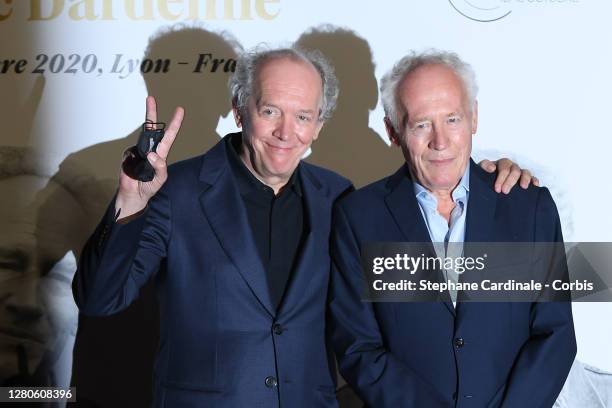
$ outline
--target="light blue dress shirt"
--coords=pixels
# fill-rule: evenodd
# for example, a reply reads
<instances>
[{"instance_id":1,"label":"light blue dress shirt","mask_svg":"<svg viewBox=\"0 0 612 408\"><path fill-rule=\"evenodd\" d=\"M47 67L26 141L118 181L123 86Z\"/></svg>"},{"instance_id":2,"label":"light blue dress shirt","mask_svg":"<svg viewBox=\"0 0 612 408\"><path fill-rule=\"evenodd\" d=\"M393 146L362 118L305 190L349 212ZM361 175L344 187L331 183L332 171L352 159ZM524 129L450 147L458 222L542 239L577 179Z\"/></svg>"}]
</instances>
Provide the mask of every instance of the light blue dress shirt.
<instances>
[{"instance_id":1,"label":"light blue dress shirt","mask_svg":"<svg viewBox=\"0 0 612 408\"><path fill-rule=\"evenodd\" d=\"M467 207L469 196L469 165L467 165L463 175L458 185L452 192L452 198L456 206L451 212L450 221L450 226L447 221L437 210L438 202L436 197L430 192L417 182L413 180L414 191L424 220L426 225L435 250L438 257L450 257L455 258L463 256L463 245L465 234ZM445 279L458 282L458 276L453 270L445 270ZM450 291L450 295L454 306L456 303L456 291Z\"/></svg>"}]
</instances>

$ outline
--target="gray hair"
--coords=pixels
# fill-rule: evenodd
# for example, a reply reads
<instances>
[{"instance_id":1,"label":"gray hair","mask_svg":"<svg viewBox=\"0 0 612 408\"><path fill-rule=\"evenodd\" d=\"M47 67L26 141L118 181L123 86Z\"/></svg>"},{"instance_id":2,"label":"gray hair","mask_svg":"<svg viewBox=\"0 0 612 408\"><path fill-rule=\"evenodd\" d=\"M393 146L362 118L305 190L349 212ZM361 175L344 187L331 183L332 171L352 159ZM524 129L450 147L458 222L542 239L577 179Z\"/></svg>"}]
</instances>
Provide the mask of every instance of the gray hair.
<instances>
[{"instance_id":1,"label":"gray hair","mask_svg":"<svg viewBox=\"0 0 612 408\"><path fill-rule=\"evenodd\" d=\"M381 97L385 113L396 132L401 132L401 107L399 106L398 89L404 79L411 73L423 66L428 65L442 65L447 67L454 71L457 76L461 79L466 92L471 110L475 102L478 90L475 73L470 65L459 58L457 54L452 52L433 49L429 49L419 53L413 51L398 61L388 73L384 75L381 81Z\"/></svg>"},{"instance_id":2,"label":"gray hair","mask_svg":"<svg viewBox=\"0 0 612 408\"><path fill-rule=\"evenodd\" d=\"M333 67L323 55L322 53L316 50L307 50L294 46L288 48L270 49L264 46L259 46L253 50L241 54L238 59L235 71L228 84L234 106L244 115L249 97L256 91L254 87L255 79L258 69L266 62L273 59L288 58L299 60L309 63L315 68L320 75L322 82L322 100L318 120L324 122L330 119L335 108L339 91L337 79Z\"/></svg>"}]
</instances>

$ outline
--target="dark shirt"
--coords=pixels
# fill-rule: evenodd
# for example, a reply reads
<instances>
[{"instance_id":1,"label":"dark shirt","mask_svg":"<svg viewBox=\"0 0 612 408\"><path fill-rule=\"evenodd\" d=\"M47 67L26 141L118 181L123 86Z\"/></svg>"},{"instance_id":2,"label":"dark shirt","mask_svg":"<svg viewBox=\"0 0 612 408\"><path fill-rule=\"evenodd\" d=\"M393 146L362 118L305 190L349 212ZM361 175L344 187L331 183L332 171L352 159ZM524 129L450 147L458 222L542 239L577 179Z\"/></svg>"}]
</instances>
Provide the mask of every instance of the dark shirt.
<instances>
[{"instance_id":1,"label":"dark shirt","mask_svg":"<svg viewBox=\"0 0 612 408\"><path fill-rule=\"evenodd\" d=\"M280 303L292 270L295 265L298 252L303 237L304 225L304 208L302 198L302 191L298 166L285 186L275 195L273 189L259 181L244 164L239 156L242 148L241 134L230 135L228 139L228 158L244 203L255 243L267 275L267 280L272 302L277 308Z\"/></svg>"}]
</instances>

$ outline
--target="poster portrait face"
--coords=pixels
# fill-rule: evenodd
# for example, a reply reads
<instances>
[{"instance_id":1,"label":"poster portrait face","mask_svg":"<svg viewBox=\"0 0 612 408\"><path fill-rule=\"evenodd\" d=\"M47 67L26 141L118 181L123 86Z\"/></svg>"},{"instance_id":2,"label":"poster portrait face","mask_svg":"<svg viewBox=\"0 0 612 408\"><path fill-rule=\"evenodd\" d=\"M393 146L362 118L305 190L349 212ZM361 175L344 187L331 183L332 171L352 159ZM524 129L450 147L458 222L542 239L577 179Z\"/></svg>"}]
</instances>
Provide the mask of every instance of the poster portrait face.
<instances>
[{"instance_id":1,"label":"poster portrait face","mask_svg":"<svg viewBox=\"0 0 612 408\"><path fill-rule=\"evenodd\" d=\"M41 362L50 333L50 325L42 305L39 289L40 277L40 264L37 252L36 223L36 209L34 205L35 193L44 186L47 180L43 177L31 175L17 175L0 180L0 234L0 382L5 383L30 378Z\"/></svg>"},{"instance_id":2,"label":"poster portrait face","mask_svg":"<svg viewBox=\"0 0 612 408\"><path fill-rule=\"evenodd\" d=\"M67 382L70 377L70 361L66 361L66 356L71 358L71 353L64 354L67 345L71 346L75 334L78 314L72 296L70 283L76 267L73 253L65 250L72 234L70 229L56 227L66 221L79 216L80 204L60 183L36 170L32 152L27 148L0 146L0 251L0 383L6 385L59 385L58 381ZM41 221L41 209L45 217Z\"/></svg>"}]
</instances>

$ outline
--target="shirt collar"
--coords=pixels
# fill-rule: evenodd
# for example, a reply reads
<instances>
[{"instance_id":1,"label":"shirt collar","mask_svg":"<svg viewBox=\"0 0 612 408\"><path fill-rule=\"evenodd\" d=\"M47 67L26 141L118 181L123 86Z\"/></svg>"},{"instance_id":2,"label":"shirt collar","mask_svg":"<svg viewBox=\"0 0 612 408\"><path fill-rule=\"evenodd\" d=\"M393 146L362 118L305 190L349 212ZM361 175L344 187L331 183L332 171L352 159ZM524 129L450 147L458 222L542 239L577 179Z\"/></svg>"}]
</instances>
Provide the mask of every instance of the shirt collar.
<instances>
[{"instance_id":1,"label":"shirt collar","mask_svg":"<svg viewBox=\"0 0 612 408\"><path fill-rule=\"evenodd\" d=\"M452 192L453 201L456 203L460 201L466 201L469 193L470 166L468 161L462 177L459 183ZM432 204L437 208L437 200L434 195L416 181L413 176L413 184L415 195L418 201L427 204L427 203Z\"/></svg>"},{"instance_id":2,"label":"shirt collar","mask_svg":"<svg viewBox=\"0 0 612 408\"><path fill-rule=\"evenodd\" d=\"M272 189L263 183L253 175L243 162L239 155L242 149L242 132L232 134L227 137L226 147L230 164L237 182L239 191L241 195L245 195L255 191L269 191ZM283 191L285 191L288 185L298 196L302 196L302 191L299 174L300 164L291 176Z\"/></svg>"}]
</instances>

